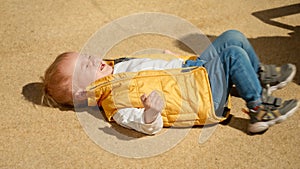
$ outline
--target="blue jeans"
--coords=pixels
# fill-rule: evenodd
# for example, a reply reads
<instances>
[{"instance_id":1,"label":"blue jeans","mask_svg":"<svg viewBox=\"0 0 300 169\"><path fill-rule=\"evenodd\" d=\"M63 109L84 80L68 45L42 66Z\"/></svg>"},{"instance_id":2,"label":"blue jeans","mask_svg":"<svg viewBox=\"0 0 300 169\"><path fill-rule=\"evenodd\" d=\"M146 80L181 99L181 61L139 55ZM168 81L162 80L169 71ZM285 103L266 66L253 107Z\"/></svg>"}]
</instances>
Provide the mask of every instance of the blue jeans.
<instances>
[{"instance_id":1,"label":"blue jeans","mask_svg":"<svg viewBox=\"0 0 300 169\"><path fill-rule=\"evenodd\" d=\"M260 62L253 48L247 39L243 34L238 31L234 30L229 30L220 35L200 56L196 61L187 61L183 67L196 66L204 66L208 72L214 103L215 113L220 116L223 112L223 107L227 100L228 96L233 84L235 85L237 90L239 94L247 103L247 107L252 108L261 104L261 98L262 88L259 81L257 73L259 69Z\"/></svg>"}]
</instances>

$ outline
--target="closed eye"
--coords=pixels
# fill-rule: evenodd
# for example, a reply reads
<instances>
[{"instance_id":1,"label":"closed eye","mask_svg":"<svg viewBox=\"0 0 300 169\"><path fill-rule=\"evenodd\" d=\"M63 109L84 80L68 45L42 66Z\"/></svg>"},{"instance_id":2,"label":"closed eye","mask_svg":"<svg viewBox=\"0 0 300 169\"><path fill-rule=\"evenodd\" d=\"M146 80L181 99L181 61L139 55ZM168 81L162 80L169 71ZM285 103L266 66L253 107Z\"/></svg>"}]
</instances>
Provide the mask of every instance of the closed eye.
<instances>
[{"instance_id":1,"label":"closed eye","mask_svg":"<svg viewBox=\"0 0 300 169\"><path fill-rule=\"evenodd\" d=\"M88 62L87 60L86 68L90 67L89 66L91 56L88 56Z\"/></svg>"}]
</instances>

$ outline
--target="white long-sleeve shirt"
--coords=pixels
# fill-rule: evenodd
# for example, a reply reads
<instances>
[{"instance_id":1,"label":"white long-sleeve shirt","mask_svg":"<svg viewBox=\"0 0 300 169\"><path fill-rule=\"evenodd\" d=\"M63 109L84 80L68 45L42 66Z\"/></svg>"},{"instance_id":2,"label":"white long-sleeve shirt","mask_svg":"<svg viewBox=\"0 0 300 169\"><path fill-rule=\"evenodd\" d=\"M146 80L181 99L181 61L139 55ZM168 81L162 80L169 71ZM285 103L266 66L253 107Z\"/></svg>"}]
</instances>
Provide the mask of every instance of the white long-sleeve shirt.
<instances>
[{"instance_id":1,"label":"white long-sleeve shirt","mask_svg":"<svg viewBox=\"0 0 300 169\"><path fill-rule=\"evenodd\" d=\"M163 125L161 114L159 114L155 120L151 123L150 124L146 124L144 120L144 108L123 108L125 109L120 109L113 117L114 120L120 125L127 128L133 129L140 132L151 135L157 133L162 129ZM183 59L174 59L170 61L163 60L159 59L155 59L144 58L140 59L132 59L128 61L122 62L115 65L113 74L115 74L125 72L135 72L145 70L160 70L176 68L181 68L183 63Z\"/></svg>"}]
</instances>

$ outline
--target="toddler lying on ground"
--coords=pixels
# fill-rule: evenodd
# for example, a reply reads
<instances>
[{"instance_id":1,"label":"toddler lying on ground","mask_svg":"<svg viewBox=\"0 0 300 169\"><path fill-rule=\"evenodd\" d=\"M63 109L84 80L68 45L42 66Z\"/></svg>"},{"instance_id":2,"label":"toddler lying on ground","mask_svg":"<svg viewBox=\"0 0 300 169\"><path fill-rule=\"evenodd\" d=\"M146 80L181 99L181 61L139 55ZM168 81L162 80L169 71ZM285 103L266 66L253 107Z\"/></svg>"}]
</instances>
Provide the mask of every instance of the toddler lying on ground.
<instances>
[{"instance_id":1,"label":"toddler lying on ground","mask_svg":"<svg viewBox=\"0 0 300 169\"><path fill-rule=\"evenodd\" d=\"M178 58L168 61L160 59L151 59L147 58L133 59L125 58L110 62L91 56L81 56L74 52L64 53L58 56L52 65L46 70L44 80L44 99L53 106L72 106L86 102L90 105L103 107L106 116L109 121L113 120L125 127L147 134L154 134L160 131L163 126L172 126L177 124L181 126L202 125L206 123L208 118L211 122L218 122L224 120L228 114L226 107L230 90L233 84L248 107L250 119L248 127L248 131L252 133L260 133L265 131L272 125L282 121L295 112L300 104L294 99L283 102L278 98L271 96L271 92L283 87L295 77L296 67L292 64L283 65L279 69L272 65L262 65L250 43L242 33L231 29L220 35L197 59L185 59Z\"/></svg>"}]
</instances>

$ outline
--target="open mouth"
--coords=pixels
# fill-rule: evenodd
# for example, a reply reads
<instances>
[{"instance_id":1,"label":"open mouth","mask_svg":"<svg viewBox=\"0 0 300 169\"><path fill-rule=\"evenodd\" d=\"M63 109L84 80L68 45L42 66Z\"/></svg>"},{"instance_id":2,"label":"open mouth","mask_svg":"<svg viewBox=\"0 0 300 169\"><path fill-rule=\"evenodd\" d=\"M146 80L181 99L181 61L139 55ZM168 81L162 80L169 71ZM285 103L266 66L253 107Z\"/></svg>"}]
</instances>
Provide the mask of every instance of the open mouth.
<instances>
[{"instance_id":1,"label":"open mouth","mask_svg":"<svg viewBox=\"0 0 300 169\"><path fill-rule=\"evenodd\" d=\"M101 63L100 67L100 71L101 71L105 68L105 64Z\"/></svg>"}]
</instances>

